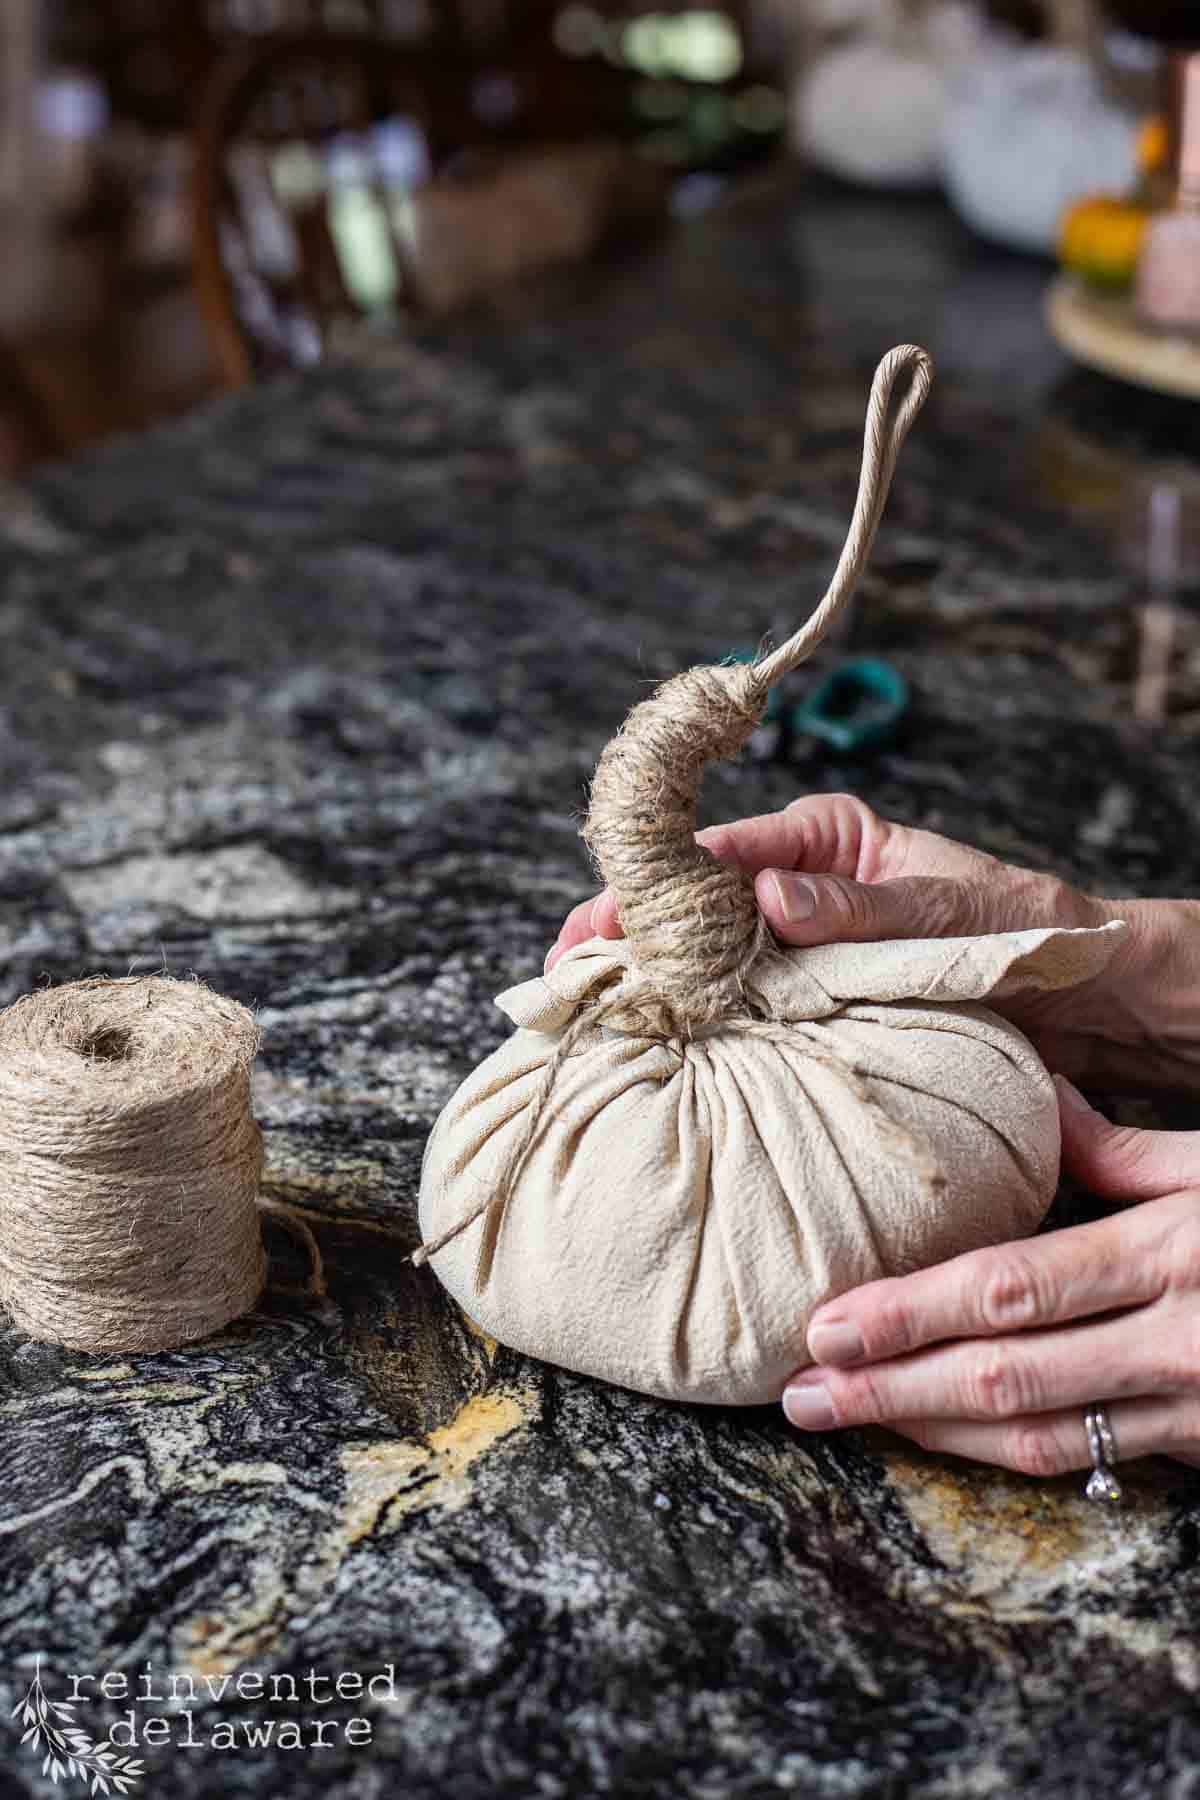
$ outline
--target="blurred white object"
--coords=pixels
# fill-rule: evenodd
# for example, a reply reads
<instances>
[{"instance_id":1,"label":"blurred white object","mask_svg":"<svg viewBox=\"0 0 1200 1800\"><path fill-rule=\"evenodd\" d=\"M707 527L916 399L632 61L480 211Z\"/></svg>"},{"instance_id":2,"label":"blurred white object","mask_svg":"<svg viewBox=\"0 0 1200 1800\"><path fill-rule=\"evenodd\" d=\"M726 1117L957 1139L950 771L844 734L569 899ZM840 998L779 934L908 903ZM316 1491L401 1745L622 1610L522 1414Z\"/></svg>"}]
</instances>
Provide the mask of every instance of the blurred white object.
<instances>
[{"instance_id":1,"label":"blurred white object","mask_svg":"<svg viewBox=\"0 0 1200 1800\"><path fill-rule=\"evenodd\" d=\"M850 16L858 13L864 35L820 54L798 82L793 103L792 129L794 145L814 163L842 177L876 186L908 188L930 185L939 179L944 121L951 77L976 46L980 32L972 10L951 0L919 9L898 0L875 0L872 5L844 8Z\"/></svg>"},{"instance_id":2,"label":"blurred white object","mask_svg":"<svg viewBox=\"0 0 1200 1800\"><path fill-rule=\"evenodd\" d=\"M99 80L83 71L62 69L49 72L37 86L33 97L36 151L49 205L54 212L69 213L87 203L97 171L97 147L110 121L106 94Z\"/></svg>"},{"instance_id":3,"label":"blurred white object","mask_svg":"<svg viewBox=\"0 0 1200 1800\"><path fill-rule=\"evenodd\" d=\"M429 146L425 135L415 120L399 116L394 116L376 123L371 134L375 160L385 187L405 191L429 179L432 173Z\"/></svg>"},{"instance_id":4,"label":"blurred white object","mask_svg":"<svg viewBox=\"0 0 1200 1800\"><path fill-rule=\"evenodd\" d=\"M1138 120L1107 97L1090 61L1075 49L1043 45L1018 45L993 37L973 60L960 70L945 119L944 180L951 200L964 220L982 235L1017 249L1053 253L1063 207L1084 194L1102 191L1123 193L1135 182Z\"/></svg>"}]
</instances>

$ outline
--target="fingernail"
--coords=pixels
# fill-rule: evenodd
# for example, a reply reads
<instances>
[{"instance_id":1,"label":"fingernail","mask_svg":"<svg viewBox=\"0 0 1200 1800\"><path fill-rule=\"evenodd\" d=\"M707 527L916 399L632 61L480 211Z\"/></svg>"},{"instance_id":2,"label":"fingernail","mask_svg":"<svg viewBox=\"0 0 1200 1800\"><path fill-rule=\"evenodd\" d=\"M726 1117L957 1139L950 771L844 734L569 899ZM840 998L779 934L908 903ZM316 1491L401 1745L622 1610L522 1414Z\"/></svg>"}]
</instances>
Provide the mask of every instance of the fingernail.
<instances>
[{"instance_id":1,"label":"fingernail","mask_svg":"<svg viewBox=\"0 0 1200 1800\"><path fill-rule=\"evenodd\" d=\"M1093 1111L1089 1103L1067 1078L1057 1074L1053 1079L1063 1105L1068 1110L1078 1113L1089 1113Z\"/></svg>"},{"instance_id":2,"label":"fingernail","mask_svg":"<svg viewBox=\"0 0 1200 1800\"><path fill-rule=\"evenodd\" d=\"M835 1424L834 1412L827 1389L822 1385L803 1384L791 1383L784 1391L783 1404L785 1415L791 1424L804 1430L819 1430L831 1427Z\"/></svg>"},{"instance_id":3,"label":"fingernail","mask_svg":"<svg viewBox=\"0 0 1200 1800\"><path fill-rule=\"evenodd\" d=\"M857 1326L847 1321L829 1321L813 1325L807 1335L807 1345L810 1354L818 1364L843 1365L857 1361L865 1355L865 1347Z\"/></svg>"},{"instance_id":4,"label":"fingernail","mask_svg":"<svg viewBox=\"0 0 1200 1800\"><path fill-rule=\"evenodd\" d=\"M779 910L785 923L797 923L809 918L816 912L817 898L811 883L801 878L786 874L775 874L774 879Z\"/></svg>"}]
</instances>

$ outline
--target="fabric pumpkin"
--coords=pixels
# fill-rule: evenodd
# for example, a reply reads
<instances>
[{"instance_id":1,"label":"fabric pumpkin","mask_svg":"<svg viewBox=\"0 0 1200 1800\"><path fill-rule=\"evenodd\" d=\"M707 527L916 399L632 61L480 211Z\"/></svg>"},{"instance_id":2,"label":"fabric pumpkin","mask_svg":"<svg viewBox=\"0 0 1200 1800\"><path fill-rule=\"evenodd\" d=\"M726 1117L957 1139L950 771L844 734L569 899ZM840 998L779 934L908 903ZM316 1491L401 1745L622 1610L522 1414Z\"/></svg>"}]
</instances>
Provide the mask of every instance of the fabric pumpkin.
<instances>
[{"instance_id":1,"label":"fabric pumpkin","mask_svg":"<svg viewBox=\"0 0 1200 1800\"><path fill-rule=\"evenodd\" d=\"M1127 929L1119 923L1092 930L1041 929L969 938L834 945L765 954L749 974L747 1016L676 1040L603 1025L576 1038L508 1191L485 1281L475 1288L476 1225L432 1256L439 1279L476 1323L509 1347L649 1394L728 1405L774 1401L805 1356L806 1321L820 1303L865 1281L930 1265L972 1248L1032 1233L1056 1192L1060 1149L1056 1096L1048 1073L1022 1032L978 1003L1026 991L1066 988L1098 973ZM640 979L628 942L595 939L567 953L548 974L503 992L496 1002L519 1029L460 1088L438 1119L425 1156L419 1220L431 1241L500 1181L562 1035L601 994L607 1002Z\"/></svg>"},{"instance_id":2,"label":"fabric pumpkin","mask_svg":"<svg viewBox=\"0 0 1200 1800\"><path fill-rule=\"evenodd\" d=\"M846 542L826 594L795 634L750 662L694 667L672 677L634 707L597 762L583 834L616 901L626 938L577 946L547 974L498 997L519 1030L464 1083L438 1120L427 1148L419 1209L424 1240L415 1253L484 1329L509 1346L653 1395L726 1404L773 1401L804 1356L807 1319L816 1306L852 1286L1034 1230L1056 1190L1060 1143L1056 1097L1048 1074L1023 1034L978 1003L1020 991L1065 987L1094 975L1111 956L1124 926L785 950L770 936L747 871L722 862L696 840L696 795L707 763L740 752L765 714L772 688L818 648L848 604L879 525L898 452L932 385L932 361L918 345L897 345L880 361L868 399L862 472Z\"/></svg>"}]
</instances>

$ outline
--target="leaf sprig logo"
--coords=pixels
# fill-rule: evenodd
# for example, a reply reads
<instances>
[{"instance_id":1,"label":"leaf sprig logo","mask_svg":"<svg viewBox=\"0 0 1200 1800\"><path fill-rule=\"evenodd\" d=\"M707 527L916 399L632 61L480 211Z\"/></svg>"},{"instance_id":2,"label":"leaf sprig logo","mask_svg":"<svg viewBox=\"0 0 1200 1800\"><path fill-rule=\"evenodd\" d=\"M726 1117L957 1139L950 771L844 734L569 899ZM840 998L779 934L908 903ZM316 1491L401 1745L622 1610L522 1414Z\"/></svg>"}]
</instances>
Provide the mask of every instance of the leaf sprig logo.
<instances>
[{"instance_id":1,"label":"leaf sprig logo","mask_svg":"<svg viewBox=\"0 0 1200 1800\"><path fill-rule=\"evenodd\" d=\"M105 1740L95 1743L87 1732L74 1722L74 1703L50 1700L40 1681L40 1655L35 1663L35 1676L25 1695L11 1711L26 1726L20 1741L36 1751L46 1746L41 1772L57 1784L60 1780L74 1778L89 1784L92 1795L129 1794L140 1780L145 1768L142 1760L122 1754Z\"/></svg>"}]
</instances>

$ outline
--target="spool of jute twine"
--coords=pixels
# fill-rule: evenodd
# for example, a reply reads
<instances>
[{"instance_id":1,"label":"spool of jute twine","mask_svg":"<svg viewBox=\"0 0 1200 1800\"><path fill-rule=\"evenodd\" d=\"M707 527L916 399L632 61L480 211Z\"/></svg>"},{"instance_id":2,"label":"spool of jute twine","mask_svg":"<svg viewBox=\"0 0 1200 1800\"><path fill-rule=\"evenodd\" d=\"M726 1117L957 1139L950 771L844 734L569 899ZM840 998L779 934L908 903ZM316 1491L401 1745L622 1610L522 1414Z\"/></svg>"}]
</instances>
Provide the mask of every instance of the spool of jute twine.
<instances>
[{"instance_id":1,"label":"spool of jute twine","mask_svg":"<svg viewBox=\"0 0 1200 1800\"><path fill-rule=\"evenodd\" d=\"M157 976L90 979L27 995L0 1013L0 1299L17 1325L38 1339L91 1351L170 1350L210 1334L253 1307L266 1277L259 1211L288 1212L261 1194L262 1139L250 1107L250 1074L258 1043L257 1025L248 1009L194 981Z\"/></svg>"},{"instance_id":2,"label":"spool of jute twine","mask_svg":"<svg viewBox=\"0 0 1200 1800\"><path fill-rule=\"evenodd\" d=\"M877 367L868 401L859 487L847 537L828 590L805 624L780 647L748 664L694 667L668 680L634 709L599 758L583 835L613 895L639 978L583 1007L561 1037L495 1185L442 1235L419 1246L412 1260L422 1264L480 1218L484 1219L475 1274L477 1290L487 1279L503 1214L517 1174L549 1113L556 1076L583 1036L604 1026L667 1041L685 1040L710 1027L757 1032L776 1030L746 999L746 975L755 962L778 949L757 907L752 877L721 862L695 841L697 797L705 765L741 750L762 718L771 686L803 663L823 641L850 599L870 555L901 446L930 392L934 367L927 351L906 344L890 350Z\"/></svg>"}]
</instances>

